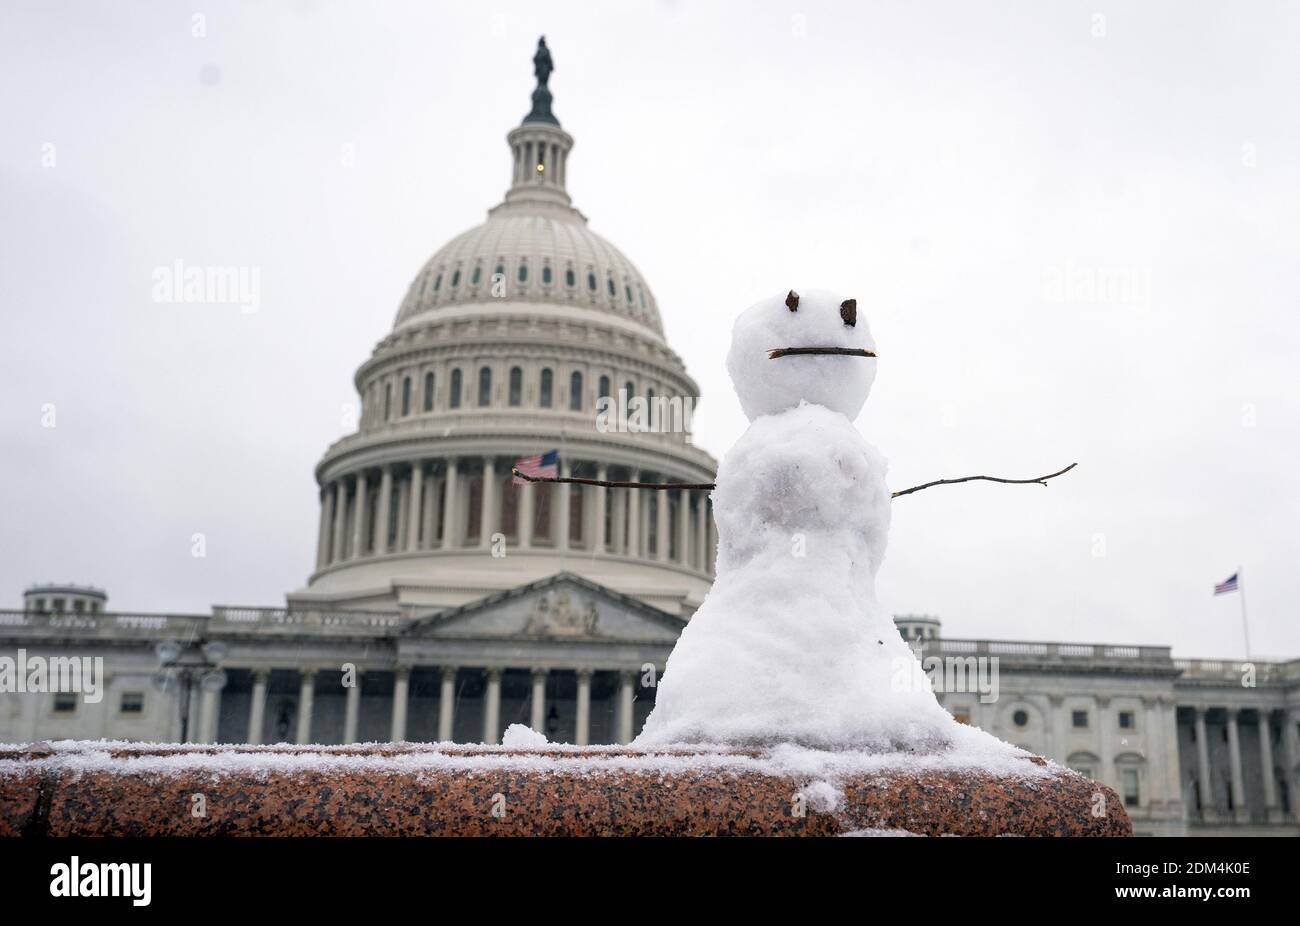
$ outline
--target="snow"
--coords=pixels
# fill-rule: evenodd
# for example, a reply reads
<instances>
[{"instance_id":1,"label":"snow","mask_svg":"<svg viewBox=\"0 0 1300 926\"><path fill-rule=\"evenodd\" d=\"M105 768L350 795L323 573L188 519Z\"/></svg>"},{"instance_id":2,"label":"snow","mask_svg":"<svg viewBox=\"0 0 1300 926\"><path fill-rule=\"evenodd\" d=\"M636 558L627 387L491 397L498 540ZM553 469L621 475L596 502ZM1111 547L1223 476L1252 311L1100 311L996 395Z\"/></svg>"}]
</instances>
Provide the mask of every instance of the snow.
<instances>
[{"instance_id":1,"label":"snow","mask_svg":"<svg viewBox=\"0 0 1300 926\"><path fill-rule=\"evenodd\" d=\"M656 696L656 705L636 743L642 745L703 742L748 745L787 743L832 750L944 750L961 740L957 724L938 702L918 661L875 596L875 577L885 553L891 506L884 458L862 438L851 421L865 401L874 373L875 359L853 356L767 356L770 348L816 346L875 348L863 318L850 328L840 317L841 297L820 291L801 294L797 311L791 313L781 295L743 312L736 324L727 365L751 426L720 463L713 499L719 542L715 583L670 653Z\"/></svg>"},{"instance_id":2,"label":"snow","mask_svg":"<svg viewBox=\"0 0 1300 926\"><path fill-rule=\"evenodd\" d=\"M503 735L502 745L508 748L528 748L547 745L548 741L545 735L523 724L516 723L508 726Z\"/></svg>"}]
</instances>

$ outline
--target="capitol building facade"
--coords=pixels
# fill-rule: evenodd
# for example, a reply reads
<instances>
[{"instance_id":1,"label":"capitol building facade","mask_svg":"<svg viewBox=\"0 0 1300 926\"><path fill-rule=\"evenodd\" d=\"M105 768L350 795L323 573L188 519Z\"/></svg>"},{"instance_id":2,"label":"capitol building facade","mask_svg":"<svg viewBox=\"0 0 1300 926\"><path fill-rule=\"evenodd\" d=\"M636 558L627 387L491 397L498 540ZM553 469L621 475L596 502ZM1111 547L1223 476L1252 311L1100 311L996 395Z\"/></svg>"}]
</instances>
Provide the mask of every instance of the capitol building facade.
<instances>
[{"instance_id":1,"label":"capitol building facade","mask_svg":"<svg viewBox=\"0 0 1300 926\"><path fill-rule=\"evenodd\" d=\"M214 606L208 615L114 613L103 590L67 585L33 586L20 609L0 612L0 659L78 660L88 673L103 666L97 697L65 691L0 691L0 743L72 738L236 743L410 741L498 742L508 724L526 724L557 741L581 744L630 742L653 706L657 679L678 635L710 587L716 538L707 491L689 487L714 480L715 462L681 427L640 430L597 427L597 404L693 399L699 390L665 339L657 304L646 280L619 250L591 230L565 189L573 140L551 111L549 52L540 46L532 110L508 136L509 190L483 223L453 238L419 269L388 333L355 373L362 406L358 430L330 446L315 469L321 503L314 571L280 608ZM960 667L995 667L998 691L940 690L940 701L958 718L1103 781L1122 795L1138 834L1300 834L1300 662L1242 664L1172 658L1169 647L944 639L937 619L899 617L900 632L923 653ZM671 486L657 491L570 484L514 484L512 461L556 449L562 475Z\"/></svg>"}]
</instances>

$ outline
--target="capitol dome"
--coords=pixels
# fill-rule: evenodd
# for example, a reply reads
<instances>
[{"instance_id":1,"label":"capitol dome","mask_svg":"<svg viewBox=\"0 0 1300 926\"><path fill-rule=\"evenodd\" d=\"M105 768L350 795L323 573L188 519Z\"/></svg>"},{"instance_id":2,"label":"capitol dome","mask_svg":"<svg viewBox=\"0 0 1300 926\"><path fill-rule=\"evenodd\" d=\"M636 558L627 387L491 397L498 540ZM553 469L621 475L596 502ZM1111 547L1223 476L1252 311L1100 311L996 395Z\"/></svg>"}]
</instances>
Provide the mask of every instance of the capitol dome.
<instances>
[{"instance_id":1,"label":"capitol dome","mask_svg":"<svg viewBox=\"0 0 1300 926\"><path fill-rule=\"evenodd\" d=\"M322 508L315 569L304 588L289 595L290 606L375 610L419 618L566 571L676 615L690 616L710 586L716 542L705 484L713 481L717 461L692 444L687 426L699 390L664 337L659 309L649 284L622 251L588 228L587 219L571 202L566 183L574 140L551 112L551 93L541 73L530 113L507 136L511 180L503 201L489 210L486 221L454 237L421 266L397 312L393 327L355 374L362 409L358 430L329 447L316 469ZM593 480L679 484L681 489L649 490L570 484L512 484L511 465L518 458L558 451L560 474ZM652 410L650 432L608 427L597 418L600 408L630 409L636 402Z\"/></svg>"}]
</instances>

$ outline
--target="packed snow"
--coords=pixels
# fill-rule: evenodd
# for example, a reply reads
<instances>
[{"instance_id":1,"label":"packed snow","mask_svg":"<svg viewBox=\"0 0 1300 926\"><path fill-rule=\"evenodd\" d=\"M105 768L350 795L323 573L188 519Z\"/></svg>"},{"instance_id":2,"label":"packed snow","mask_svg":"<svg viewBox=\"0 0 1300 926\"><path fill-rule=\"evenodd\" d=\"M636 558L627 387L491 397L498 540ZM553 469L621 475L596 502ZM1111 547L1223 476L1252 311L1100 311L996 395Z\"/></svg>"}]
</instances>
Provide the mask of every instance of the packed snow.
<instances>
[{"instance_id":1,"label":"packed snow","mask_svg":"<svg viewBox=\"0 0 1300 926\"><path fill-rule=\"evenodd\" d=\"M502 737L502 745L508 748L529 748L548 745L548 738L543 734L523 724L515 723L508 726Z\"/></svg>"},{"instance_id":2,"label":"packed snow","mask_svg":"<svg viewBox=\"0 0 1300 926\"><path fill-rule=\"evenodd\" d=\"M866 322L839 296L821 290L767 299L744 312L735 323L727 366L750 426L721 462L712 498L719 539L715 582L672 650L657 690L655 706L635 744L720 743L743 746L788 743L825 750L914 751L935 754L960 746L985 755L1016 750L990 737L973 740L937 701L920 664L875 596L875 578L885 553L891 504L884 459L853 426L874 380L876 359L858 355L800 355L768 357L771 349L808 347L876 350Z\"/></svg>"}]
</instances>

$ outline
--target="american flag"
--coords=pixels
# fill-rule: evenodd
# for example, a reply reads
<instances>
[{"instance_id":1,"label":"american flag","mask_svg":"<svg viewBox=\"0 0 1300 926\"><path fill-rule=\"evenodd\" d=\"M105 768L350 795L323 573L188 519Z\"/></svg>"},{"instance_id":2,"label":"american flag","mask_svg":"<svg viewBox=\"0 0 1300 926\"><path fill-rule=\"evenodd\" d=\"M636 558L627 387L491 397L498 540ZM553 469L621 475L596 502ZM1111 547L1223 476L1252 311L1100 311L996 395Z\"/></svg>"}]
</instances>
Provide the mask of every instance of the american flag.
<instances>
[{"instance_id":1,"label":"american flag","mask_svg":"<svg viewBox=\"0 0 1300 926\"><path fill-rule=\"evenodd\" d=\"M1238 590L1238 574L1234 573L1233 575L1223 582L1215 585L1214 594L1217 595L1232 592Z\"/></svg>"},{"instance_id":2,"label":"american flag","mask_svg":"<svg viewBox=\"0 0 1300 926\"><path fill-rule=\"evenodd\" d=\"M536 477L556 477L558 473L558 450L553 450L543 454L518 458L514 464L514 469L525 475ZM527 484L528 480L523 479L516 475L512 479L513 484L520 485Z\"/></svg>"}]
</instances>

